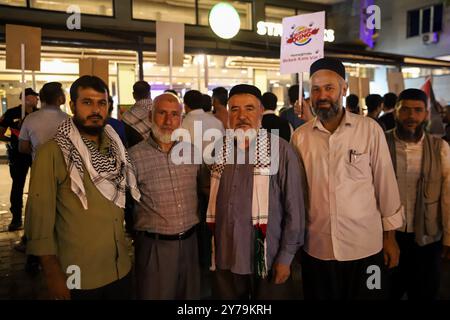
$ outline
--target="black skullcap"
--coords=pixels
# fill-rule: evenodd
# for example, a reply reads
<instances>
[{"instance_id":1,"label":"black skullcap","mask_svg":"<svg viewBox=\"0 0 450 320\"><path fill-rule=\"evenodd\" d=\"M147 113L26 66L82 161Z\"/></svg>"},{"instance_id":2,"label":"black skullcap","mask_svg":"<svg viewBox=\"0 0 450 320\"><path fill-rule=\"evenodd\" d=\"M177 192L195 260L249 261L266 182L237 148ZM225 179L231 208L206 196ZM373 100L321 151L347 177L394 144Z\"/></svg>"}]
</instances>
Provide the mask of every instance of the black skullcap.
<instances>
[{"instance_id":1,"label":"black skullcap","mask_svg":"<svg viewBox=\"0 0 450 320\"><path fill-rule=\"evenodd\" d=\"M229 97L230 99L233 95L240 94L249 94L253 95L261 101L262 97L261 91L255 86L246 84L240 84L233 87L232 88L229 93Z\"/></svg>"},{"instance_id":2,"label":"black skullcap","mask_svg":"<svg viewBox=\"0 0 450 320\"><path fill-rule=\"evenodd\" d=\"M340 60L334 58L330 58L326 57L315 61L310 67L310 77L316 72L320 70L328 70L333 71L343 78L345 81L345 67Z\"/></svg>"},{"instance_id":3,"label":"black skullcap","mask_svg":"<svg viewBox=\"0 0 450 320\"><path fill-rule=\"evenodd\" d=\"M403 100L418 100L423 101L425 105L427 105L428 99L428 98L425 92L421 90L412 88L408 89L407 89L401 92L399 96L398 101Z\"/></svg>"}]
</instances>

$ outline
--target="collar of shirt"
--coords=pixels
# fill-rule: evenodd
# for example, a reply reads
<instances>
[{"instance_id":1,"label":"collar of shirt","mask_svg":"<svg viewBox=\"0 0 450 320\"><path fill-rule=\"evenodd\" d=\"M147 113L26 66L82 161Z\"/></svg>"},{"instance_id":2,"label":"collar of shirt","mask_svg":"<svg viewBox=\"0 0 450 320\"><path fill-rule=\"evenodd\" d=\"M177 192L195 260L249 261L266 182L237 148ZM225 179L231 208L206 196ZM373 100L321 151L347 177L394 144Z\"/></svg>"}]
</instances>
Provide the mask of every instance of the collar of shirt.
<instances>
[{"instance_id":1,"label":"collar of shirt","mask_svg":"<svg viewBox=\"0 0 450 320\"><path fill-rule=\"evenodd\" d=\"M276 115L275 111L273 110L265 110L263 113L263 115L269 114L273 114Z\"/></svg>"},{"instance_id":2,"label":"collar of shirt","mask_svg":"<svg viewBox=\"0 0 450 320\"><path fill-rule=\"evenodd\" d=\"M151 98L147 99L142 99L135 102L134 107L141 107L146 109L147 110L151 110L152 104L152 99Z\"/></svg>"},{"instance_id":3,"label":"collar of shirt","mask_svg":"<svg viewBox=\"0 0 450 320\"><path fill-rule=\"evenodd\" d=\"M346 112L345 111L342 119L338 127L338 129L343 126L353 126L355 121L354 117L359 116L352 113ZM321 131L328 133L330 133L323 125L322 123L317 116L313 119L313 128L316 128Z\"/></svg>"},{"instance_id":4,"label":"collar of shirt","mask_svg":"<svg viewBox=\"0 0 450 320\"><path fill-rule=\"evenodd\" d=\"M203 109L199 108L201 109L197 109L191 110L188 114L187 112L186 117L190 116L201 115L206 114Z\"/></svg>"}]
</instances>

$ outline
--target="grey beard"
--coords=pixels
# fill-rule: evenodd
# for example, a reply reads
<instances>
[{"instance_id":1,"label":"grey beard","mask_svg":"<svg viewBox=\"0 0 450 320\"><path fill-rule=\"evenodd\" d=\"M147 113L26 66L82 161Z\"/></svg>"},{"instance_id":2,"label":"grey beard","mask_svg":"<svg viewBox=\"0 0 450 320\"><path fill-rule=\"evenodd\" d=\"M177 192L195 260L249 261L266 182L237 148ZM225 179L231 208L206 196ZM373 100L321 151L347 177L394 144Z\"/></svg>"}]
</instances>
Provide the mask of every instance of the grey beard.
<instances>
[{"instance_id":1,"label":"grey beard","mask_svg":"<svg viewBox=\"0 0 450 320\"><path fill-rule=\"evenodd\" d=\"M318 117L321 121L327 121L333 118L338 114L339 110L339 106L337 102L332 102L331 105L332 106L328 109L323 109L314 107L314 112Z\"/></svg>"}]
</instances>

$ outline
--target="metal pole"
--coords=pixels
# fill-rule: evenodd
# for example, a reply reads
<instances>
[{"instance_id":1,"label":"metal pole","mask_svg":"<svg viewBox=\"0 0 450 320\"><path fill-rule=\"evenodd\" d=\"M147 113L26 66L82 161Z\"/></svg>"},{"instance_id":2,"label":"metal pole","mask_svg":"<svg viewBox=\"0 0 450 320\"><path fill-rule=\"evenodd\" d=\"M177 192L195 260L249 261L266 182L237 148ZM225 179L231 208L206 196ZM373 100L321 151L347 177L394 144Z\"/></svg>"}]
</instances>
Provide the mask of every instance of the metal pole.
<instances>
[{"instance_id":1,"label":"metal pole","mask_svg":"<svg viewBox=\"0 0 450 320\"><path fill-rule=\"evenodd\" d=\"M205 84L206 94L208 91L209 76L208 65L208 57L209 56L205 55L204 63L205 75Z\"/></svg>"},{"instance_id":2,"label":"metal pole","mask_svg":"<svg viewBox=\"0 0 450 320\"><path fill-rule=\"evenodd\" d=\"M172 89L173 89L172 77L173 69L173 38L169 38L169 88Z\"/></svg>"},{"instance_id":3,"label":"metal pole","mask_svg":"<svg viewBox=\"0 0 450 320\"><path fill-rule=\"evenodd\" d=\"M299 93L298 102L301 107L301 113L297 116L302 117L303 115L303 103L302 105L303 99L303 73L301 72L299 73L298 74L298 79L299 89Z\"/></svg>"},{"instance_id":4,"label":"metal pole","mask_svg":"<svg viewBox=\"0 0 450 320\"><path fill-rule=\"evenodd\" d=\"M22 96L21 94L22 99L21 118L24 119L25 115L25 110L26 112L25 105L25 45L23 42L21 45L21 76Z\"/></svg>"},{"instance_id":5,"label":"metal pole","mask_svg":"<svg viewBox=\"0 0 450 320\"><path fill-rule=\"evenodd\" d=\"M138 38L138 63L139 69L138 67L139 73L139 81L143 81L144 80L144 76L143 57L142 42L142 38L140 35Z\"/></svg>"}]
</instances>

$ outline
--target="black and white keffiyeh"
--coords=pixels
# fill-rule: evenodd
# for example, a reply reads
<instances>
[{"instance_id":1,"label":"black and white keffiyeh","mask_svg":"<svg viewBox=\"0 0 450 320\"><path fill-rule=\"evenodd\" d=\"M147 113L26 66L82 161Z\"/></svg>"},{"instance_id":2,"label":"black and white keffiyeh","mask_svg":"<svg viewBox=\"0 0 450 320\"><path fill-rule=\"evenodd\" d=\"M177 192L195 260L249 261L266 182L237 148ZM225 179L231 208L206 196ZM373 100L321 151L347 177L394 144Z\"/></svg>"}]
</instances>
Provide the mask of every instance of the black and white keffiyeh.
<instances>
[{"instance_id":1,"label":"black and white keffiyeh","mask_svg":"<svg viewBox=\"0 0 450 320\"><path fill-rule=\"evenodd\" d=\"M125 208L125 192L128 187L134 200L140 201L140 193L138 189L134 168L122 143L120 138L112 127L108 125L105 126L105 138L110 139L110 146L107 154L101 153L95 144L81 136L72 119L73 118L69 118L60 125L54 138L61 150L64 158L71 181L71 189L77 196L80 200L84 209L87 210L88 206L86 192L83 182L83 178L86 170L89 175L93 183L103 196L121 208Z\"/></svg>"}]
</instances>

